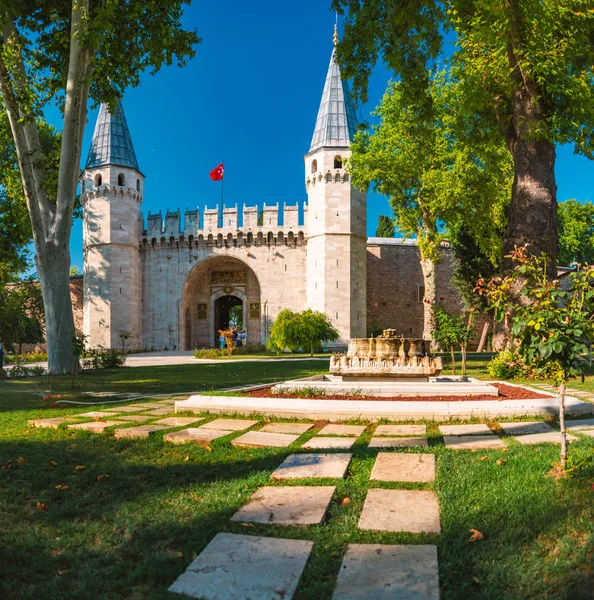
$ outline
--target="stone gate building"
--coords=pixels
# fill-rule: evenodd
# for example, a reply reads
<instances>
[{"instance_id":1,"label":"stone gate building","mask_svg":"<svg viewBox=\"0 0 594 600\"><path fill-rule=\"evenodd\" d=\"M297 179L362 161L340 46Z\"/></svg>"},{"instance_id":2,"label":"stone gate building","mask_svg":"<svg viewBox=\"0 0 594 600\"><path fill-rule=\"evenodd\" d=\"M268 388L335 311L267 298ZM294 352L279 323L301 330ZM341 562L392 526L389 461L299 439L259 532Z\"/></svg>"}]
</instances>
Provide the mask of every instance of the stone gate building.
<instances>
[{"instance_id":1,"label":"stone gate building","mask_svg":"<svg viewBox=\"0 0 594 600\"><path fill-rule=\"evenodd\" d=\"M112 115L105 105L101 106L81 184L83 206L84 276L84 331L92 347L121 347L120 334L130 335L127 348L190 349L216 345L219 329L227 327L231 308L241 306L242 324L249 344L264 344L276 315L285 307L298 312L307 308L325 312L340 333L340 345L352 337L365 337L371 327L394 328L404 335L421 337L423 325L423 282L416 243L406 239L367 238L367 193L353 187L344 166L356 128L356 118L346 82L342 80L333 49L309 151L304 156L304 181L309 201L301 206L245 206L240 216L236 206L184 212L168 211L143 217L141 207L145 186L121 103ZM454 309L461 303L451 283L451 259L446 248L438 272L438 292Z\"/></svg>"}]
</instances>

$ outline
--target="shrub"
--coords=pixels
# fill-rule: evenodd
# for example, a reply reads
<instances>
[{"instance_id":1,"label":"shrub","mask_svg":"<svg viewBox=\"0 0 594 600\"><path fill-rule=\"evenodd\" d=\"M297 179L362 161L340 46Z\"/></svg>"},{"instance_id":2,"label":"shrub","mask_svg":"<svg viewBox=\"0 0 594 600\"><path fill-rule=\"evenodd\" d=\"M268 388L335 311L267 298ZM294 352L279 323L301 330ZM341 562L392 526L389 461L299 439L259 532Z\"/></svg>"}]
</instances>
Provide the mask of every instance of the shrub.
<instances>
[{"instance_id":1,"label":"shrub","mask_svg":"<svg viewBox=\"0 0 594 600\"><path fill-rule=\"evenodd\" d=\"M201 349L196 349L194 352L194 357L198 359L206 359L215 360L227 356L227 352L224 350L212 348L208 349L209 348L203 348Z\"/></svg>"},{"instance_id":2,"label":"shrub","mask_svg":"<svg viewBox=\"0 0 594 600\"><path fill-rule=\"evenodd\" d=\"M507 380L516 378L522 376L525 372L525 365L522 360L516 352L512 350L505 350L498 353L487 365L487 373L489 378L499 380Z\"/></svg>"},{"instance_id":3,"label":"shrub","mask_svg":"<svg viewBox=\"0 0 594 600\"><path fill-rule=\"evenodd\" d=\"M86 370L116 368L124 366L126 358L123 353L115 349L104 350L98 349L91 349L86 351L84 355L83 368Z\"/></svg>"}]
</instances>

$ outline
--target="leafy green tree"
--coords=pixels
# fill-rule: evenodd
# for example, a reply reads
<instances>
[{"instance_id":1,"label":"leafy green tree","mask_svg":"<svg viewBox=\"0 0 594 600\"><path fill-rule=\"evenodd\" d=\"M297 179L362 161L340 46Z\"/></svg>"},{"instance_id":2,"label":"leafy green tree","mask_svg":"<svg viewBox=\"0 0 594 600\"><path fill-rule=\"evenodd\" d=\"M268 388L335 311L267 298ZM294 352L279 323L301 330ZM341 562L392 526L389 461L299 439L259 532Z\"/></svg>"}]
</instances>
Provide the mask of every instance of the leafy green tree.
<instances>
[{"instance_id":1,"label":"leafy green tree","mask_svg":"<svg viewBox=\"0 0 594 600\"><path fill-rule=\"evenodd\" d=\"M44 342L44 334L42 324L44 319L42 298L38 283L31 280L26 280L17 284L5 285L0 285L0 341L6 345L9 350L18 345L19 353L21 344L31 344Z\"/></svg>"},{"instance_id":2,"label":"leafy green tree","mask_svg":"<svg viewBox=\"0 0 594 600\"><path fill-rule=\"evenodd\" d=\"M474 237L486 245L491 243L492 224L502 218L502 206L507 202L510 170L503 145L488 138L478 143L471 143L466 139L464 128L456 118L457 89L440 75L430 81L427 95L422 97L410 96L402 83L391 83L376 112L380 123L357 133L351 147L352 153L349 164L354 184L360 187L371 186L388 197L395 219L395 224L405 237L417 237L425 289L423 339L431 339L434 328L434 312L436 301L436 266L440 259L440 224L464 222Z\"/></svg>"},{"instance_id":3,"label":"leafy green tree","mask_svg":"<svg viewBox=\"0 0 594 600\"><path fill-rule=\"evenodd\" d=\"M554 380L559 386L559 405L562 442L561 447L561 468L565 467L567 455L567 446L564 414L566 385L572 377L583 376L585 366L590 364L591 346L594 341L594 266L587 266L570 275L570 285L568 290L562 291L558 280L550 280L547 275L547 258L544 254L540 257L528 256L526 248L516 249L510 258L516 266L512 274L502 279L498 277L481 285L481 292L486 295L499 320L503 319L513 309L511 320L511 332L517 345L517 350L527 366L552 375ZM517 298L517 289L521 284L520 299Z\"/></svg>"},{"instance_id":4,"label":"leafy green tree","mask_svg":"<svg viewBox=\"0 0 594 600\"><path fill-rule=\"evenodd\" d=\"M69 289L69 243L79 174L83 133L86 122L88 97L97 102L106 101L113 107L127 87L139 85L142 72L156 73L164 64L169 65L175 60L182 66L194 53L193 46L200 40L194 32L184 30L181 24L182 8L189 0L121 0L117 2L110 0L0 0L0 85L1 109L8 118L30 220L36 255L36 265L44 301L47 333L49 370L54 373L71 373L74 358L71 351L71 340L75 332ZM62 109L63 121L59 150L58 169L54 168L43 142L43 108L56 101Z\"/></svg>"},{"instance_id":5,"label":"leafy green tree","mask_svg":"<svg viewBox=\"0 0 594 600\"><path fill-rule=\"evenodd\" d=\"M575 262L583 264L594 262L594 204L586 201L582 203L574 199L570 199L559 204L558 211L559 246L559 263L564 266L569 266Z\"/></svg>"},{"instance_id":6,"label":"leafy green tree","mask_svg":"<svg viewBox=\"0 0 594 600\"><path fill-rule=\"evenodd\" d=\"M481 116L482 128L476 135L499 135L506 144L514 164L514 177L509 218L503 245L505 256L517 246L529 244L529 251L538 256L542 252L548 254L548 274L554 277L557 257L557 208L555 170L555 144L573 143L576 152L591 158L594 150L594 14L590 0L509 0L505 3L480 0L425 0L421 2L384 0L333 0L332 7L347 15L343 39L338 46L338 57L344 76L354 78L355 90L364 101L367 96L367 82L379 58L399 76L410 95L422 95L429 84L428 69L444 59L443 38L445 32L454 32L458 42L450 59L453 75L461 84L457 107L462 113Z\"/></svg>"},{"instance_id":7,"label":"leafy green tree","mask_svg":"<svg viewBox=\"0 0 594 600\"><path fill-rule=\"evenodd\" d=\"M314 352L322 350L322 342L338 340L339 334L329 319L324 313L308 309L302 312L296 313L288 309L284 309L278 315L271 327L267 347L276 352L280 353L287 349L294 352L300 348L313 356Z\"/></svg>"},{"instance_id":8,"label":"leafy green tree","mask_svg":"<svg viewBox=\"0 0 594 600\"><path fill-rule=\"evenodd\" d=\"M71 266L69 272L69 274L71 277L80 275L80 272L77 266Z\"/></svg>"},{"instance_id":9,"label":"leafy green tree","mask_svg":"<svg viewBox=\"0 0 594 600\"><path fill-rule=\"evenodd\" d=\"M376 231L376 237L387 238L394 238L394 225L392 221L389 216L383 215L379 215L378 227Z\"/></svg>"},{"instance_id":10,"label":"leafy green tree","mask_svg":"<svg viewBox=\"0 0 594 600\"><path fill-rule=\"evenodd\" d=\"M474 309L470 309L468 314L459 315L448 313L443 306L437 305L435 312L435 329L434 338L443 348L450 350L451 358L452 374L456 375L455 352L456 347L460 349L462 356L462 376L466 376L466 362L467 348L474 332Z\"/></svg>"}]
</instances>

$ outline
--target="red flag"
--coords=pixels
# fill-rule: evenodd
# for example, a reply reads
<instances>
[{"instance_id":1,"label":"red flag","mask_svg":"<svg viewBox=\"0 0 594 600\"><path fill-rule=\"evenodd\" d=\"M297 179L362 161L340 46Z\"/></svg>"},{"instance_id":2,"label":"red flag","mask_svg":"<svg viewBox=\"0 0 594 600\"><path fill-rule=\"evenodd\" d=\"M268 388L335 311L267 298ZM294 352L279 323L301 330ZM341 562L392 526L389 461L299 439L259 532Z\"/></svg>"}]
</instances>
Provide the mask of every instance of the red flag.
<instances>
[{"instance_id":1,"label":"red flag","mask_svg":"<svg viewBox=\"0 0 594 600\"><path fill-rule=\"evenodd\" d=\"M221 164L214 168L210 173L210 178L214 181L218 181L223 179L224 175L224 163L221 163Z\"/></svg>"}]
</instances>

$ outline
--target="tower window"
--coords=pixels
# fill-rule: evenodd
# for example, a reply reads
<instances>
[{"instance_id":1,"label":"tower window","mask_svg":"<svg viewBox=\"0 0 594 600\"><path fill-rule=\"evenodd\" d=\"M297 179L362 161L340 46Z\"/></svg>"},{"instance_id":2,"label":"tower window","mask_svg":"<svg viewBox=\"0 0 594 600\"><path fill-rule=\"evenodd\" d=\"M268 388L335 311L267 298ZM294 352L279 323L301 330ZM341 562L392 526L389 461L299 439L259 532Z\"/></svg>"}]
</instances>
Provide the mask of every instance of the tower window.
<instances>
[{"instance_id":1,"label":"tower window","mask_svg":"<svg viewBox=\"0 0 594 600\"><path fill-rule=\"evenodd\" d=\"M317 164L317 160L314 159L311 164L311 172L312 174L316 173L318 169Z\"/></svg>"},{"instance_id":2,"label":"tower window","mask_svg":"<svg viewBox=\"0 0 594 600\"><path fill-rule=\"evenodd\" d=\"M120 173L118 176L118 186L123 187L125 183L125 179L124 175Z\"/></svg>"},{"instance_id":3,"label":"tower window","mask_svg":"<svg viewBox=\"0 0 594 600\"><path fill-rule=\"evenodd\" d=\"M343 161L341 157L342 156L335 156L334 161L334 168L337 169L341 169L343 166Z\"/></svg>"},{"instance_id":4,"label":"tower window","mask_svg":"<svg viewBox=\"0 0 594 600\"><path fill-rule=\"evenodd\" d=\"M137 179L136 184L136 188L139 193L140 191L140 181L141 180Z\"/></svg>"},{"instance_id":5,"label":"tower window","mask_svg":"<svg viewBox=\"0 0 594 600\"><path fill-rule=\"evenodd\" d=\"M102 185L102 178L101 174L97 174L95 177L95 186L98 187Z\"/></svg>"}]
</instances>

